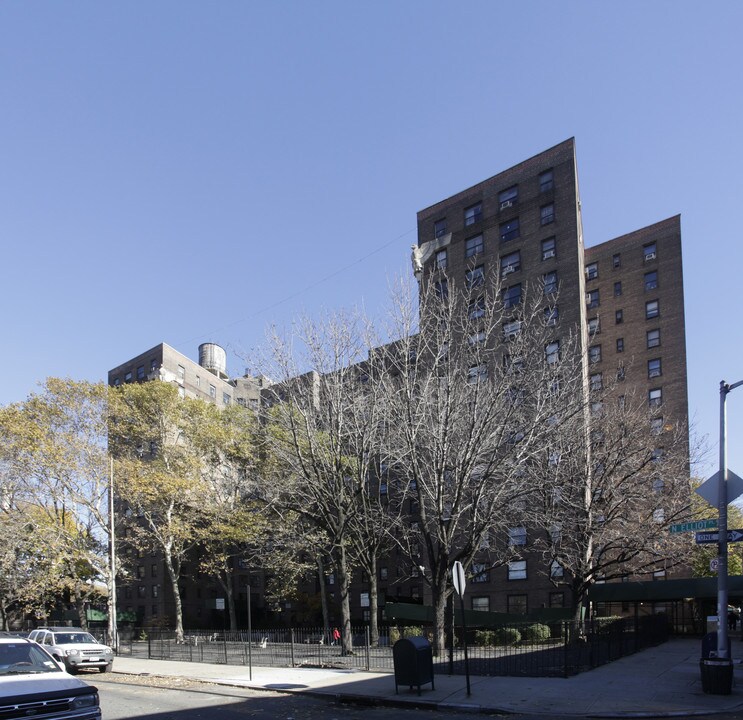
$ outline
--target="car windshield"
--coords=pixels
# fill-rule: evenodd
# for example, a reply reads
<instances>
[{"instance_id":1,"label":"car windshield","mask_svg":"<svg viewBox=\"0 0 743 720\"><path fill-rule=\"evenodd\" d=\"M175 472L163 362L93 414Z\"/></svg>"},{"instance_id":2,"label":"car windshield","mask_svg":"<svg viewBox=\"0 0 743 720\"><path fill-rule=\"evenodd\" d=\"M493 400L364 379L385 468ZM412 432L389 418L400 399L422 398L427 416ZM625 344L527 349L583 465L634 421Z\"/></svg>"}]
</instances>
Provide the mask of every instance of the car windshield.
<instances>
[{"instance_id":1,"label":"car windshield","mask_svg":"<svg viewBox=\"0 0 743 720\"><path fill-rule=\"evenodd\" d=\"M88 633L80 632L75 633L54 633L54 644L60 645L67 644L99 644L94 637Z\"/></svg>"},{"instance_id":2,"label":"car windshield","mask_svg":"<svg viewBox=\"0 0 743 720\"><path fill-rule=\"evenodd\" d=\"M48 654L37 646L29 643L0 643L0 676L7 675L33 674L62 671Z\"/></svg>"}]
</instances>

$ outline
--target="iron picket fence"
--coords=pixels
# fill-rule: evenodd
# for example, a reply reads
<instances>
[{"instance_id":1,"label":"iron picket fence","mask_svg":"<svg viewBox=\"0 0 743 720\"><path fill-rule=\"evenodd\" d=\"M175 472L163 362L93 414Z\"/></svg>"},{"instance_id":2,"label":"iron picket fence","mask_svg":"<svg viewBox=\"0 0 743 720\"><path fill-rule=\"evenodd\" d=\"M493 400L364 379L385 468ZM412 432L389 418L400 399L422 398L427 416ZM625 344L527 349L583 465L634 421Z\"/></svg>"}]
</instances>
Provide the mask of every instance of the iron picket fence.
<instances>
[{"instance_id":1,"label":"iron picket fence","mask_svg":"<svg viewBox=\"0 0 743 720\"><path fill-rule=\"evenodd\" d=\"M236 665L252 665L258 667L315 667L390 672L394 670L392 646L400 636L423 635L432 640L432 628L382 628L378 642L371 645L368 626L352 628L353 653L344 653L341 645L333 641L331 632L320 628L276 628L253 630L249 638L246 631L229 632L208 630L187 630L182 642L177 642L174 631L158 628L119 632L119 654L157 659ZM658 615L630 618L598 619L584 622L516 623L493 628L467 628L467 644L470 675L489 676L567 677L591 669L667 640L669 636L669 625L665 616ZM464 645L461 629L456 628L453 651L448 643L444 655L434 658L436 674L465 674Z\"/></svg>"}]
</instances>

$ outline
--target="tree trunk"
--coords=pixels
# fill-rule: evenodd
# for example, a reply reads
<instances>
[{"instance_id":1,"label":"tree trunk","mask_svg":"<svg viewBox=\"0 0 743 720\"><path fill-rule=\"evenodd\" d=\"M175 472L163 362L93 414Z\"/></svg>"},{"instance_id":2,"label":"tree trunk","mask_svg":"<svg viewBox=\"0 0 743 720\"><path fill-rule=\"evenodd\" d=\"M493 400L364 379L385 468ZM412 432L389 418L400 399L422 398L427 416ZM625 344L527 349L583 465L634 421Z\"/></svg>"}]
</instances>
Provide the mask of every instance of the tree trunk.
<instances>
[{"instance_id":1,"label":"tree trunk","mask_svg":"<svg viewBox=\"0 0 743 720\"><path fill-rule=\"evenodd\" d=\"M352 634L350 614L350 575L348 567L348 562L345 548L342 544L338 550L338 557L337 564L339 588L341 597L341 616L342 628L341 635L342 655L349 655L353 654Z\"/></svg>"},{"instance_id":2,"label":"tree trunk","mask_svg":"<svg viewBox=\"0 0 743 720\"><path fill-rule=\"evenodd\" d=\"M236 632L238 628L237 623L237 618L234 591L231 580L232 580L232 576L228 569L225 569L224 576L221 580L226 596L226 600L227 610L229 614L229 627L232 632Z\"/></svg>"},{"instance_id":3,"label":"tree trunk","mask_svg":"<svg viewBox=\"0 0 743 720\"><path fill-rule=\"evenodd\" d=\"M378 593L377 560L376 555L372 559L369 577L369 592L370 614L370 644L374 647L378 646L379 640L378 603Z\"/></svg>"},{"instance_id":4,"label":"tree trunk","mask_svg":"<svg viewBox=\"0 0 743 720\"><path fill-rule=\"evenodd\" d=\"M323 562L322 558L318 553L316 560L318 571L320 589L324 642L329 645L331 641L330 629L329 612Z\"/></svg>"},{"instance_id":5,"label":"tree trunk","mask_svg":"<svg viewBox=\"0 0 743 720\"><path fill-rule=\"evenodd\" d=\"M184 639L183 623L182 604L179 589L179 575L174 565L171 553L166 549L164 556L165 563L173 594L175 614L175 637L176 643L183 643Z\"/></svg>"},{"instance_id":6,"label":"tree trunk","mask_svg":"<svg viewBox=\"0 0 743 720\"><path fill-rule=\"evenodd\" d=\"M445 657L445 651L446 611L446 577L432 585L432 597L434 609L434 618L433 655L437 657Z\"/></svg>"}]
</instances>

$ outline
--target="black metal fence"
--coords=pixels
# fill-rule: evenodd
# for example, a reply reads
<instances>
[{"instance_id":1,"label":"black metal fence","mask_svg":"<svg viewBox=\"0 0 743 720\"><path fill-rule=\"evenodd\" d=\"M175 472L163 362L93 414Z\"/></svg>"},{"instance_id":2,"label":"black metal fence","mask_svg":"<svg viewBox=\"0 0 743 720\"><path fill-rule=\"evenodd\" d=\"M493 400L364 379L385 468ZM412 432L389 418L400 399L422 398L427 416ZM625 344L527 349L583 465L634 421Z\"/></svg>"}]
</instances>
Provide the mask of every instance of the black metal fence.
<instances>
[{"instance_id":1,"label":"black metal fence","mask_svg":"<svg viewBox=\"0 0 743 720\"><path fill-rule=\"evenodd\" d=\"M247 632L188 631L182 642L176 642L174 631L156 629L120 633L119 655L157 659L226 664L283 667L317 667L385 671L393 671L392 644L402 636L425 635L431 639L431 628L383 628L378 643L371 646L368 627L353 628L353 653L344 654L339 643L334 643L330 633L316 628L278 628L253 631L249 639ZM486 676L548 676L565 677L586 671L667 640L669 636L669 626L665 614L623 619L599 619L585 622L525 623L486 629L468 629L467 640L470 674ZM447 648L445 655L434 659L436 674L465 674L462 636L455 637L454 649Z\"/></svg>"}]
</instances>

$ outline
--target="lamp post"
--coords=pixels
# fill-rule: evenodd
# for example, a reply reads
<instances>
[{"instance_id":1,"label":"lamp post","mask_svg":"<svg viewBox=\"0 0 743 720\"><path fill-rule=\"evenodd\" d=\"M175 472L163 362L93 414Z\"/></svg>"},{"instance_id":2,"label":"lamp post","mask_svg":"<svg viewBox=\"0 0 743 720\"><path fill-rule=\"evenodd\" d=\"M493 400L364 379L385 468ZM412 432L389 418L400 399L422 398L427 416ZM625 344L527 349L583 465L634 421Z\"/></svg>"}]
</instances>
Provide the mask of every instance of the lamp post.
<instances>
[{"instance_id":1,"label":"lamp post","mask_svg":"<svg viewBox=\"0 0 743 720\"><path fill-rule=\"evenodd\" d=\"M728 646L728 627L727 623L728 607L728 529L727 525L728 485L726 418L726 397L734 389L743 385L743 380L729 385L724 381L720 381L720 432L719 441L718 508L718 608L717 658L729 659Z\"/></svg>"}]
</instances>

